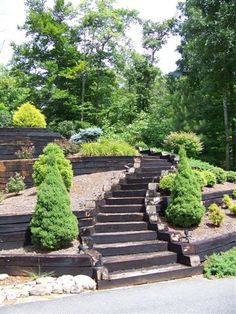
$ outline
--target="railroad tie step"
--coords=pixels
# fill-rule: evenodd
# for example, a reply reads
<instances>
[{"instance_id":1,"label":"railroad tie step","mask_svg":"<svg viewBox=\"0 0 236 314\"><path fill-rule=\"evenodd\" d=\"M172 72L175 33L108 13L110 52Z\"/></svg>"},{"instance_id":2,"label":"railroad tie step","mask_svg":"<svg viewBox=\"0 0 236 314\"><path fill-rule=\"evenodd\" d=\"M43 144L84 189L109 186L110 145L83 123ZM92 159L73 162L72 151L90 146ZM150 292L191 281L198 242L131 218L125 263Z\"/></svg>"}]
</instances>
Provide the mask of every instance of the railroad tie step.
<instances>
[{"instance_id":1,"label":"railroad tie step","mask_svg":"<svg viewBox=\"0 0 236 314\"><path fill-rule=\"evenodd\" d=\"M181 265L177 263L169 264L166 265L149 267L136 269L132 269L110 273L108 280L104 280L98 281L98 289L105 289L130 285L136 285L156 282L177 279L184 278L202 274L202 266L192 267Z\"/></svg>"},{"instance_id":2,"label":"railroad tie step","mask_svg":"<svg viewBox=\"0 0 236 314\"><path fill-rule=\"evenodd\" d=\"M166 251L162 251L160 252L156 252L144 253L125 255L110 256L106 257L103 258L103 265L108 269L109 273L111 272L124 270L129 269L134 269L146 267L156 266L169 264L178 262L177 261L177 254L172 252Z\"/></svg>"},{"instance_id":3,"label":"railroad tie step","mask_svg":"<svg viewBox=\"0 0 236 314\"><path fill-rule=\"evenodd\" d=\"M109 232L116 232L129 231L133 231L146 230L147 228L147 223L144 221L137 221L133 222L115 222L97 223L95 226L95 230L97 233L102 232L100 233Z\"/></svg>"},{"instance_id":4,"label":"railroad tie step","mask_svg":"<svg viewBox=\"0 0 236 314\"><path fill-rule=\"evenodd\" d=\"M98 251L104 256L125 255L140 253L146 253L155 252L166 251L168 247L168 242L155 240L151 240L147 241L125 242L117 243L113 243L95 244L94 249Z\"/></svg>"},{"instance_id":5,"label":"railroad tie step","mask_svg":"<svg viewBox=\"0 0 236 314\"><path fill-rule=\"evenodd\" d=\"M148 230L141 230L137 231L116 232L93 233L93 237L95 244L102 244L115 243L139 241L144 241L155 240L157 239L157 235L156 231Z\"/></svg>"},{"instance_id":6,"label":"railroad tie step","mask_svg":"<svg viewBox=\"0 0 236 314\"><path fill-rule=\"evenodd\" d=\"M124 213L144 213L145 209L145 205L143 204L129 204L127 205L104 205L100 207L100 213L117 213L115 214Z\"/></svg>"},{"instance_id":7,"label":"railroad tie step","mask_svg":"<svg viewBox=\"0 0 236 314\"><path fill-rule=\"evenodd\" d=\"M126 212L124 213L118 213L114 212L116 213L99 213L97 217L97 222L103 222L101 223L108 222L126 222L130 221L131 222L140 221L144 221L144 213L137 212L133 213Z\"/></svg>"}]
</instances>

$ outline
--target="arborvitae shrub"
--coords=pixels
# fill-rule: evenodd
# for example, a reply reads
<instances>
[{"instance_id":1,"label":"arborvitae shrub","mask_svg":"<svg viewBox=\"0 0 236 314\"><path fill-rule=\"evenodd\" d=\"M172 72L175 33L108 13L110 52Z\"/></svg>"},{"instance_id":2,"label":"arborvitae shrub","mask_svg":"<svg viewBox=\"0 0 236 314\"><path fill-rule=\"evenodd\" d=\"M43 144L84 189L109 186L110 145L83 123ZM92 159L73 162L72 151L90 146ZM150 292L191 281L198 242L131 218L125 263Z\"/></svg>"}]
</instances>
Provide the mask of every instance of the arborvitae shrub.
<instances>
[{"instance_id":1,"label":"arborvitae shrub","mask_svg":"<svg viewBox=\"0 0 236 314\"><path fill-rule=\"evenodd\" d=\"M226 181L236 183L236 172L234 171L228 171L224 172L226 173Z\"/></svg>"},{"instance_id":2,"label":"arborvitae shrub","mask_svg":"<svg viewBox=\"0 0 236 314\"><path fill-rule=\"evenodd\" d=\"M172 132L165 138L164 143L164 148L168 151L173 151L174 153L178 153L179 149L181 146L185 148L188 158L192 157L193 158L200 154L203 148L203 145L200 139L195 133L189 132Z\"/></svg>"},{"instance_id":3,"label":"arborvitae shrub","mask_svg":"<svg viewBox=\"0 0 236 314\"><path fill-rule=\"evenodd\" d=\"M28 102L24 104L14 113L13 118L13 122L14 126L23 127L31 127L42 128L46 128L46 123L45 116L34 106Z\"/></svg>"},{"instance_id":4,"label":"arborvitae shrub","mask_svg":"<svg viewBox=\"0 0 236 314\"><path fill-rule=\"evenodd\" d=\"M63 180L57 165L55 154L50 154L46 157L47 169L44 180L39 187L37 193L37 201L36 208L31 221L31 225L32 243L40 248L50 250L59 249L67 245L78 236L78 222L76 216L72 213L69 195L64 184Z\"/></svg>"},{"instance_id":5,"label":"arborvitae shrub","mask_svg":"<svg viewBox=\"0 0 236 314\"><path fill-rule=\"evenodd\" d=\"M223 205L225 208L229 208L233 205L233 201L231 197L227 194L224 194L223 197Z\"/></svg>"},{"instance_id":6,"label":"arborvitae shrub","mask_svg":"<svg viewBox=\"0 0 236 314\"><path fill-rule=\"evenodd\" d=\"M170 173L170 174L163 176L160 181L159 185L160 189L164 191L168 191L171 192L173 187L174 182L176 175L175 173Z\"/></svg>"},{"instance_id":7,"label":"arborvitae shrub","mask_svg":"<svg viewBox=\"0 0 236 314\"><path fill-rule=\"evenodd\" d=\"M213 167L213 168L209 170L214 174L215 174L217 182L217 183L221 184L219 183L223 183L225 182L227 177L226 176L226 172L221 168L217 167Z\"/></svg>"},{"instance_id":8,"label":"arborvitae shrub","mask_svg":"<svg viewBox=\"0 0 236 314\"><path fill-rule=\"evenodd\" d=\"M68 191L69 191L72 183L73 173L72 167L70 161L66 159L62 150L57 144L54 143L50 143L44 148L43 152L35 163L33 167L33 179L36 186L39 186L43 181L47 172L47 156L51 154L55 154L56 163L65 185Z\"/></svg>"},{"instance_id":9,"label":"arborvitae shrub","mask_svg":"<svg viewBox=\"0 0 236 314\"><path fill-rule=\"evenodd\" d=\"M194 169L193 172L195 177L199 184L202 190L207 184L207 182L205 178L203 173L201 171Z\"/></svg>"},{"instance_id":10,"label":"arborvitae shrub","mask_svg":"<svg viewBox=\"0 0 236 314\"><path fill-rule=\"evenodd\" d=\"M179 153L180 156L180 160L176 177L174 181L173 189L172 189L170 205L168 207L166 211L166 216L168 221L173 225L187 228L189 227L196 226L200 223L205 211L204 207L201 203L201 193L200 186L196 179L187 159L185 150L182 146Z\"/></svg>"},{"instance_id":11,"label":"arborvitae shrub","mask_svg":"<svg viewBox=\"0 0 236 314\"><path fill-rule=\"evenodd\" d=\"M209 187L213 187L216 183L217 182L215 174L210 171L206 170L204 171L202 171L202 175L204 176L206 182L206 186Z\"/></svg>"},{"instance_id":12,"label":"arborvitae shrub","mask_svg":"<svg viewBox=\"0 0 236 314\"><path fill-rule=\"evenodd\" d=\"M210 205L208 209L209 211L208 217L210 222L214 225L218 227L219 227L224 220L225 216L223 212L221 210L219 206L215 203L214 203Z\"/></svg>"}]
</instances>

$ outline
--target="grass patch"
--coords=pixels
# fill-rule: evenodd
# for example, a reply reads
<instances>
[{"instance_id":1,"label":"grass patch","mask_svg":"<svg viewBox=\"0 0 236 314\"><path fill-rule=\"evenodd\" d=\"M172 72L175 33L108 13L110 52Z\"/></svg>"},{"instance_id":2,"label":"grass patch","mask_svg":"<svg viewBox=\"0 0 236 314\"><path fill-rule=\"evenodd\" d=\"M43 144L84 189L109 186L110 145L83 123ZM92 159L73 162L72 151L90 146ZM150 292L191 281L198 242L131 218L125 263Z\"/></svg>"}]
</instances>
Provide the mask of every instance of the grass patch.
<instances>
[{"instance_id":1,"label":"grass patch","mask_svg":"<svg viewBox=\"0 0 236 314\"><path fill-rule=\"evenodd\" d=\"M130 156L139 155L139 154L136 149L135 149L127 143L123 141L119 140L102 140L104 141L85 143L81 144L81 147L80 152L82 156L112 156Z\"/></svg>"},{"instance_id":2,"label":"grass patch","mask_svg":"<svg viewBox=\"0 0 236 314\"><path fill-rule=\"evenodd\" d=\"M210 279L214 276L217 278L236 276L236 248L232 248L232 249L224 253L220 253L211 255L206 261L204 267L204 274L206 278Z\"/></svg>"}]
</instances>

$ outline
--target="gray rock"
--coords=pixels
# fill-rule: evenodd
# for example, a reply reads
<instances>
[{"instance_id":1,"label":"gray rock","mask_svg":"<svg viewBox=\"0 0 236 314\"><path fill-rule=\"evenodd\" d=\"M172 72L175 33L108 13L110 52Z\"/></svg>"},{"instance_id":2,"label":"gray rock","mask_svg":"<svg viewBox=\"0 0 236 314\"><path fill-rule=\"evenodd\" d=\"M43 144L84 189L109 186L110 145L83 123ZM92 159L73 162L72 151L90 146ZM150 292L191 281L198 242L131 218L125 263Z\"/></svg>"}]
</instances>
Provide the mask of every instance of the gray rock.
<instances>
[{"instance_id":1,"label":"gray rock","mask_svg":"<svg viewBox=\"0 0 236 314\"><path fill-rule=\"evenodd\" d=\"M62 276L58 278L57 278L56 282L61 284L65 284L74 280L74 277L71 275L64 275Z\"/></svg>"},{"instance_id":2,"label":"gray rock","mask_svg":"<svg viewBox=\"0 0 236 314\"><path fill-rule=\"evenodd\" d=\"M55 294L62 294L63 292L63 285L57 282L55 282L54 284L53 282L52 289L52 293Z\"/></svg>"},{"instance_id":3,"label":"gray rock","mask_svg":"<svg viewBox=\"0 0 236 314\"><path fill-rule=\"evenodd\" d=\"M17 291L14 289L5 289L6 300L15 300L17 297Z\"/></svg>"},{"instance_id":4,"label":"gray rock","mask_svg":"<svg viewBox=\"0 0 236 314\"><path fill-rule=\"evenodd\" d=\"M36 280L36 284L46 284L55 282L56 279L52 277L48 276L49 277L45 277L37 278Z\"/></svg>"},{"instance_id":5,"label":"gray rock","mask_svg":"<svg viewBox=\"0 0 236 314\"><path fill-rule=\"evenodd\" d=\"M63 292L68 294L71 293L71 290L75 283L73 282L75 281L67 281L69 282L65 282L62 286L63 288Z\"/></svg>"},{"instance_id":6,"label":"gray rock","mask_svg":"<svg viewBox=\"0 0 236 314\"><path fill-rule=\"evenodd\" d=\"M10 276L7 274L0 274L0 281L2 281L8 278Z\"/></svg>"},{"instance_id":7,"label":"gray rock","mask_svg":"<svg viewBox=\"0 0 236 314\"><path fill-rule=\"evenodd\" d=\"M17 291L17 297L24 298L24 297L28 297L30 293L31 287L29 286L25 286L19 289L19 287L16 287L20 290Z\"/></svg>"},{"instance_id":8,"label":"gray rock","mask_svg":"<svg viewBox=\"0 0 236 314\"><path fill-rule=\"evenodd\" d=\"M6 295L4 291L0 291L0 304L2 304L5 300L6 299Z\"/></svg>"},{"instance_id":9,"label":"gray rock","mask_svg":"<svg viewBox=\"0 0 236 314\"><path fill-rule=\"evenodd\" d=\"M78 275L74 277L74 280L77 287L82 290L96 290L96 282L91 278L87 276L83 275Z\"/></svg>"},{"instance_id":10,"label":"gray rock","mask_svg":"<svg viewBox=\"0 0 236 314\"><path fill-rule=\"evenodd\" d=\"M42 296L51 294L52 290L52 285L50 284L39 284L30 289L29 294L32 296Z\"/></svg>"},{"instance_id":11,"label":"gray rock","mask_svg":"<svg viewBox=\"0 0 236 314\"><path fill-rule=\"evenodd\" d=\"M70 291L70 293L74 294L78 294L82 292L81 288L76 285L73 285Z\"/></svg>"}]
</instances>

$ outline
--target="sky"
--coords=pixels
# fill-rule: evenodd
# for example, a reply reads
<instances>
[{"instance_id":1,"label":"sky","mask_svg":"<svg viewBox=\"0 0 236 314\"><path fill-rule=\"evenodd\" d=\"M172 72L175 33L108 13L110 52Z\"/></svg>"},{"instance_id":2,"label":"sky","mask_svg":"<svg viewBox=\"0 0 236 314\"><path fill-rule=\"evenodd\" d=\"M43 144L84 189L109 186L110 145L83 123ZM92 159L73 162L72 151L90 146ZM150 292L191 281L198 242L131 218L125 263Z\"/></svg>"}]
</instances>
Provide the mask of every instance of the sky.
<instances>
[{"instance_id":1,"label":"sky","mask_svg":"<svg viewBox=\"0 0 236 314\"><path fill-rule=\"evenodd\" d=\"M7 64L12 56L12 50L9 44L13 41L19 44L24 41L25 35L23 31L17 30L17 25L23 25L25 18L25 9L24 4L25 0L0 0L0 63ZM179 0L117 0L117 6L138 10L140 13L140 17L146 19L151 19L154 21L160 21L175 16L176 12L176 6ZM175 50L181 39L172 36L168 41L168 43L162 48L158 54L159 61L158 65L164 74L176 69L175 62L179 59L179 55ZM134 42L134 45L137 50L141 50L140 41L141 43L141 36L140 29L136 28L132 28L129 34L132 38ZM79 4L80 0L70 0L75 5Z\"/></svg>"}]
</instances>

